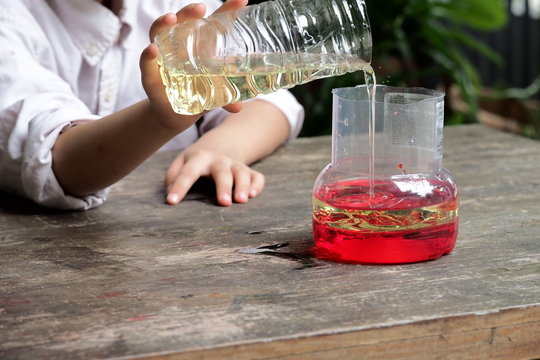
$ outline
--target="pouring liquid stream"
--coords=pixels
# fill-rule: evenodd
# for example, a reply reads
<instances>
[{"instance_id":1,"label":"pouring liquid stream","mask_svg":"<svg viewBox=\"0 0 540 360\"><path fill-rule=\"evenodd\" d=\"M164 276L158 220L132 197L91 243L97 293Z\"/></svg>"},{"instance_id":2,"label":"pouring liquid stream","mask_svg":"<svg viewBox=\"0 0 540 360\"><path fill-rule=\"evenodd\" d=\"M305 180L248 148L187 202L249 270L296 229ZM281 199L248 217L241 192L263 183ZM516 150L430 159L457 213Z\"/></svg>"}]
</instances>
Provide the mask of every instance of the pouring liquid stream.
<instances>
[{"instance_id":1,"label":"pouring liquid stream","mask_svg":"<svg viewBox=\"0 0 540 360\"><path fill-rule=\"evenodd\" d=\"M373 69L370 65L363 70L364 74L365 82L367 86L368 98L371 104L370 116L369 123L368 133L370 150L369 167L369 190L368 194L371 201L372 201L375 195L375 124L376 118L375 109L376 81L376 77Z\"/></svg>"}]
</instances>

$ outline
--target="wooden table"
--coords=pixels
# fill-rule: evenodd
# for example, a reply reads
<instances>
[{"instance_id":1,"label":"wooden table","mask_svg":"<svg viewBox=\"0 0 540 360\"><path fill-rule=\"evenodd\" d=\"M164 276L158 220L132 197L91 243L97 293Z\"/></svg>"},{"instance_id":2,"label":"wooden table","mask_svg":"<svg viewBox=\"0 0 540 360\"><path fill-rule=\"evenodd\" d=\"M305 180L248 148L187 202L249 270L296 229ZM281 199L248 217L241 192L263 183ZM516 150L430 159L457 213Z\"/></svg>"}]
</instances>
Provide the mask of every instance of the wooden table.
<instances>
[{"instance_id":1,"label":"wooden table","mask_svg":"<svg viewBox=\"0 0 540 360\"><path fill-rule=\"evenodd\" d=\"M11 195L0 194L0 359L85 359L94 358L209 359L522 359L540 357L540 143L474 125L447 128L445 136L445 166L455 175L461 191L460 234L454 252L433 262L386 266L365 266L324 262L311 257L311 189L316 176L330 158L330 137L300 139L255 166L267 175L266 192L246 204L225 208L216 206L204 186L177 207L164 205L162 183L163 173L175 154L159 153L115 187L106 204L88 212L61 212L42 209ZM285 242L288 246L253 254L247 250Z\"/></svg>"}]
</instances>

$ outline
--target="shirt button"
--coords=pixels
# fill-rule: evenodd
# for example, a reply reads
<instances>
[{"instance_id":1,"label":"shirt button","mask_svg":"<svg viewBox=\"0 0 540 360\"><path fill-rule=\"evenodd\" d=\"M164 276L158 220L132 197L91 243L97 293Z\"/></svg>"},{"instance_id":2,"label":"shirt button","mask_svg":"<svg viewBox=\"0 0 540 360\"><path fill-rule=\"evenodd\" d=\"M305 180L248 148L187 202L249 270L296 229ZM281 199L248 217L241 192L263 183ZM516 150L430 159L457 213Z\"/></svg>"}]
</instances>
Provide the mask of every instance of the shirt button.
<instances>
[{"instance_id":1,"label":"shirt button","mask_svg":"<svg viewBox=\"0 0 540 360\"><path fill-rule=\"evenodd\" d=\"M97 55L98 54L98 50L96 44L94 43L92 43L88 45L86 49L86 55L89 57L93 57Z\"/></svg>"},{"instance_id":2,"label":"shirt button","mask_svg":"<svg viewBox=\"0 0 540 360\"><path fill-rule=\"evenodd\" d=\"M104 94L104 98L103 99L105 103L107 103L111 102L113 94L112 93L111 89L107 89Z\"/></svg>"}]
</instances>

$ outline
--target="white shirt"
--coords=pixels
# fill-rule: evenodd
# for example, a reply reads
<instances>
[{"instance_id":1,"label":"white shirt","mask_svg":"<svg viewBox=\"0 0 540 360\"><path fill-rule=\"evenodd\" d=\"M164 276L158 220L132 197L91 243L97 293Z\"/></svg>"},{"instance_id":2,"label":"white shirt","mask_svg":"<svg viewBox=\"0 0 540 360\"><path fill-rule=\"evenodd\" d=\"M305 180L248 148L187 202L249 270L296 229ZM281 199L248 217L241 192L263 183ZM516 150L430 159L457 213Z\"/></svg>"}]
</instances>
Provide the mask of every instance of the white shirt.
<instances>
[{"instance_id":1,"label":"white shirt","mask_svg":"<svg viewBox=\"0 0 540 360\"><path fill-rule=\"evenodd\" d=\"M68 209L88 209L103 203L110 189L104 189L90 196L75 198L64 193L53 173L51 149L61 131L78 122L98 119L146 98L140 79L139 59L142 51L149 44L148 31L154 20L165 13L178 11L192 0L127 0L117 16L94 0L0 0L0 189L23 195L44 206ZM288 91L281 90L276 93L259 97L278 106L290 121L290 139L297 136L303 121L303 109ZM221 123L228 113L221 108L207 113L199 129L194 125L177 136L161 149L183 149L197 140L200 130L204 131ZM217 0L206 0L208 14L212 12L222 3Z\"/></svg>"}]
</instances>

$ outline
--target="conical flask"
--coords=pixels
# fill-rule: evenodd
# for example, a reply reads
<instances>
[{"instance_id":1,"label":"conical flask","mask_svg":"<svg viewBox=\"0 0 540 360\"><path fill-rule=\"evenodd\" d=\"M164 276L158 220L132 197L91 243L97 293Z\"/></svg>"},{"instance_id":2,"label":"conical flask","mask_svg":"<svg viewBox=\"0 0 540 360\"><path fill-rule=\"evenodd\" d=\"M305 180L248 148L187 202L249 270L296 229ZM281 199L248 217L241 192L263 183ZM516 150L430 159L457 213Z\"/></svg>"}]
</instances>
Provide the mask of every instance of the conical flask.
<instances>
[{"instance_id":1,"label":"conical flask","mask_svg":"<svg viewBox=\"0 0 540 360\"><path fill-rule=\"evenodd\" d=\"M454 178L442 165L442 150L444 107L444 93L422 88L399 88L379 85L333 89L333 104L332 159L319 175L313 188L313 231L316 254L319 258L343 262L364 263L405 263L423 261L437 258L452 251L455 245L458 229L458 190ZM370 94L374 94L375 99L371 102Z\"/></svg>"}]
</instances>

